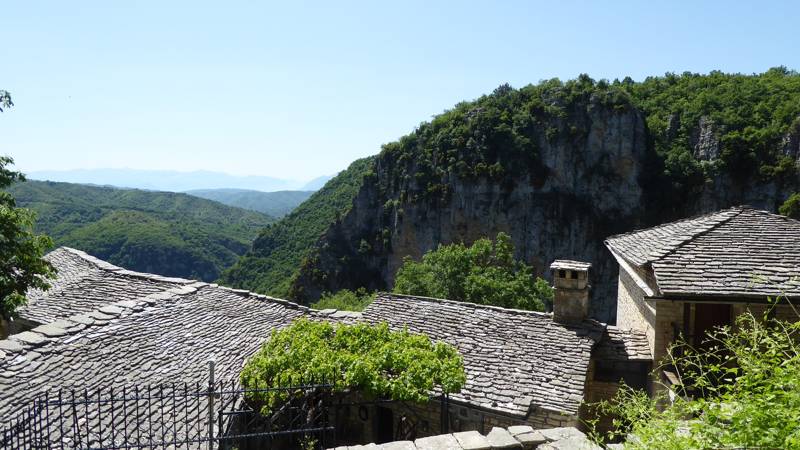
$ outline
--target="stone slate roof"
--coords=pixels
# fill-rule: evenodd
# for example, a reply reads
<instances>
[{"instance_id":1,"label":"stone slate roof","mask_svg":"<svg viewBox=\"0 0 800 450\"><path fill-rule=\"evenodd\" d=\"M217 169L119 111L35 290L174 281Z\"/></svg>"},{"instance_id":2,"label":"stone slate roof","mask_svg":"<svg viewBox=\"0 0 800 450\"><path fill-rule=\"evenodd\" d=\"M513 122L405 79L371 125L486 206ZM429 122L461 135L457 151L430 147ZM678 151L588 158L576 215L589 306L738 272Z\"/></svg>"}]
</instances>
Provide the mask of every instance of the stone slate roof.
<instances>
[{"instance_id":1,"label":"stone slate roof","mask_svg":"<svg viewBox=\"0 0 800 450\"><path fill-rule=\"evenodd\" d=\"M606 246L632 263L639 267L660 259L688 241L739 214L742 208L731 208L725 210L665 224L650 228L609 237L605 242Z\"/></svg>"},{"instance_id":2,"label":"stone slate roof","mask_svg":"<svg viewBox=\"0 0 800 450\"><path fill-rule=\"evenodd\" d=\"M577 325L566 325L555 322L549 314L516 310L458 302L393 294L381 294L363 313L363 318L371 322L387 322L395 329L404 327L456 346L463 356L467 375L467 383L461 393L450 395L452 399L514 416L526 416L533 406L561 413L576 414L584 394L584 386L592 349L601 336L604 326L594 321L586 321Z\"/></svg>"},{"instance_id":3,"label":"stone slate roof","mask_svg":"<svg viewBox=\"0 0 800 450\"><path fill-rule=\"evenodd\" d=\"M583 271L588 270L592 267L591 263L579 261L569 260L555 260L550 266L551 270L570 270Z\"/></svg>"},{"instance_id":4,"label":"stone slate roof","mask_svg":"<svg viewBox=\"0 0 800 450\"><path fill-rule=\"evenodd\" d=\"M602 338L593 351L593 358L600 360L611 361L649 361L653 359L649 348L647 336L643 331L632 329L624 329L614 326L608 325L604 332Z\"/></svg>"},{"instance_id":5,"label":"stone slate roof","mask_svg":"<svg viewBox=\"0 0 800 450\"><path fill-rule=\"evenodd\" d=\"M130 300L166 290L174 286L193 283L192 280L169 278L151 274L144 274L123 269L89 255L81 251L61 246L44 257L58 269L58 277L50 282L51 287L48 291L32 290L28 292L28 305L18 310L19 319L36 324L45 324L78 313L88 313L113 301Z\"/></svg>"},{"instance_id":6,"label":"stone slate roof","mask_svg":"<svg viewBox=\"0 0 800 450\"><path fill-rule=\"evenodd\" d=\"M661 294L666 297L704 297L759 298L781 295L800 298L800 222L786 217L747 207L735 207L715 213L610 238L606 242L608 247L628 260L638 265L650 264Z\"/></svg>"},{"instance_id":7,"label":"stone slate roof","mask_svg":"<svg viewBox=\"0 0 800 450\"><path fill-rule=\"evenodd\" d=\"M67 316L0 341L0 421L5 422L11 415L41 392L74 387L93 389L172 382L208 382L207 360L216 359L217 374L236 376L246 360L273 331L310 312L307 308L289 302L200 282L166 279L154 275L148 282L145 274L132 274L110 265L98 266L95 259L70 249L61 249L50 256L59 270L59 278L55 283L54 298L74 302L77 311L71 315L62 307L52 307L55 301L40 294L30 309L44 308L42 317ZM79 302L81 295L91 296L98 307L88 313L89 303ZM103 280L115 288L104 288L86 280ZM94 292L95 288L106 289L103 294ZM161 290L152 293L153 286L160 286ZM129 289L116 289L127 284Z\"/></svg>"}]
</instances>

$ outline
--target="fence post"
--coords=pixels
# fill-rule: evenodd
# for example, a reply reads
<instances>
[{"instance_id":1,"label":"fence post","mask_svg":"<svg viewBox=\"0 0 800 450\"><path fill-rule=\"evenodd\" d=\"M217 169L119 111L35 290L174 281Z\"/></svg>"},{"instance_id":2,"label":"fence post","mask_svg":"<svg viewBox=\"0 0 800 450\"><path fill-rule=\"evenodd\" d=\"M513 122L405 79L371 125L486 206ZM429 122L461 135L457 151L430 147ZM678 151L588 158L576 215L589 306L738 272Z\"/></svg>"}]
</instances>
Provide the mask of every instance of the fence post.
<instances>
[{"instance_id":1,"label":"fence post","mask_svg":"<svg viewBox=\"0 0 800 450\"><path fill-rule=\"evenodd\" d=\"M207 394L208 398L208 443L207 450L213 450L214 446L214 425L215 419L214 415L215 387L215 361L211 358L208 362L209 370L209 381Z\"/></svg>"}]
</instances>

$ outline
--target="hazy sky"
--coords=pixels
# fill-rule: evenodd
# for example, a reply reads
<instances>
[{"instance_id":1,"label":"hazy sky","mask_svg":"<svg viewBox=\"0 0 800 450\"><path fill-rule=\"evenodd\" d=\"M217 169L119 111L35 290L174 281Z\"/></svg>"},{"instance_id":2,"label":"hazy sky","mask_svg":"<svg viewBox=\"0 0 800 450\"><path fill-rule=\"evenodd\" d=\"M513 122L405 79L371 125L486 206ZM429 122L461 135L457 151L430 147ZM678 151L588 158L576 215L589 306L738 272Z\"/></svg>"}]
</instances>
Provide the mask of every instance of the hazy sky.
<instances>
[{"instance_id":1,"label":"hazy sky","mask_svg":"<svg viewBox=\"0 0 800 450\"><path fill-rule=\"evenodd\" d=\"M17 106L0 115L0 152L13 156L22 171L114 167L185 170L208 169L243 175L264 175L301 179L338 172L356 158L377 153L381 144L391 141L461 100L474 98L505 82L520 86L550 77L572 78L585 71L595 78L642 78L671 71L761 72L777 64L800 69L800 2L669 1L665 2L466 1L320 2L193 2L19 1L3 3L0 36L0 88L10 91Z\"/></svg>"}]
</instances>

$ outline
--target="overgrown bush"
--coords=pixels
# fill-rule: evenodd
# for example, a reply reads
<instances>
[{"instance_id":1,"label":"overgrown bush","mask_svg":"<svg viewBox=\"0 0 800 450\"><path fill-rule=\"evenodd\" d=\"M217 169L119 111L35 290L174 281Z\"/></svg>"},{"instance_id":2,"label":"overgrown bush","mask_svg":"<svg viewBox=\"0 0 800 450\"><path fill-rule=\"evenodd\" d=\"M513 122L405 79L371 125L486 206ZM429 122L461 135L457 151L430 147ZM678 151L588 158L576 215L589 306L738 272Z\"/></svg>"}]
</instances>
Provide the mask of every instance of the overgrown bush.
<instances>
[{"instance_id":1,"label":"overgrown bush","mask_svg":"<svg viewBox=\"0 0 800 450\"><path fill-rule=\"evenodd\" d=\"M735 327L720 328L711 334L712 348L699 352L683 341L671 346L665 364L678 374L681 384L671 387L677 396L672 404L665 394L651 400L646 393L623 386L614 399L593 405L600 413L613 415L615 430L603 436L595 432L596 437L611 439L628 438L624 448L640 449L774 448L779 449L800 448L800 322L788 322L746 313L737 318ZM662 409L657 408L659 404L668 404Z\"/></svg>"},{"instance_id":2,"label":"overgrown bush","mask_svg":"<svg viewBox=\"0 0 800 450\"><path fill-rule=\"evenodd\" d=\"M458 392L464 386L466 379L462 358L453 346L440 342L433 342L428 336L402 331L391 331L386 323L376 325L364 324L344 325L300 319L287 328L273 332L271 337L246 364L241 374L241 381L245 386L276 387L295 386L313 381L331 383L335 392L356 389L369 396L405 401L426 402L434 389L438 388L444 393ZM291 393L284 392L252 392L248 400L258 405L265 416Z\"/></svg>"},{"instance_id":3,"label":"overgrown bush","mask_svg":"<svg viewBox=\"0 0 800 450\"><path fill-rule=\"evenodd\" d=\"M779 209L780 214L787 216L794 219L800 220L800 193L794 193L783 203Z\"/></svg>"},{"instance_id":4,"label":"overgrown bush","mask_svg":"<svg viewBox=\"0 0 800 450\"><path fill-rule=\"evenodd\" d=\"M488 239L478 239L470 247L460 243L441 245L435 250L427 252L419 262L407 257L397 273L394 292L398 293L433 297L513 308L541 311L552 304L553 290L546 281L533 275L533 269L522 261L513 259L514 248L509 235L501 232L497 235L495 243Z\"/></svg>"},{"instance_id":5,"label":"overgrown bush","mask_svg":"<svg viewBox=\"0 0 800 450\"><path fill-rule=\"evenodd\" d=\"M319 301L312 304L311 307L318 310L327 309L333 309L351 311L363 311L375 298L375 292L367 292L365 288L360 288L355 291L344 289L339 291L334 294L327 292L323 293Z\"/></svg>"}]
</instances>

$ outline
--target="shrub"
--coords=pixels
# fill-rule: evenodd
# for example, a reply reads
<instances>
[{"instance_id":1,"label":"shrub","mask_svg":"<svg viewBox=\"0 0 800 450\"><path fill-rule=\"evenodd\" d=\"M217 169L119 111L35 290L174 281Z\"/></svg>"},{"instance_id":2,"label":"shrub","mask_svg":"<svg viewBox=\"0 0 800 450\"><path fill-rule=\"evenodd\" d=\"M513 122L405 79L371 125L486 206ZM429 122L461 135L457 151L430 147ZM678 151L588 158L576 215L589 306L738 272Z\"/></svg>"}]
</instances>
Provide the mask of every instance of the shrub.
<instances>
[{"instance_id":1,"label":"shrub","mask_svg":"<svg viewBox=\"0 0 800 450\"><path fill-rule=\"evenodd\" d=\"M333 309L351 311L363 311L375 298L375 293L367 292L365 288L360 288L355 291L344 289L339 291L334 294L327 292L323 293L319 301L312 304L311 307L318 310L327 309Z\"/></svg>"},{"instance_id":2,"label":"shrub","mask_svg":"<svg viewBox=\"0 0 800 450\"><path fill-rule=\"evenodd\" d=\"M800 448L800 322L787 322L764 317L760 319L747 312L737 318L736 326L717 329L710 338L714 345L710 351L697 351L683 341L671 347L666 364L677 371L682 384L671 388L679 395L671 405L665 395L651 400L645 393L623 386L614 399L593 405L600 412L614 416L615 429L606 438L617 439L632 435L624 448L641 449L757 448ZM669 405L663 409L656 408L659 403ZM689 397L689 392L700 395L696 398Z\"/></svg>"},{"instance_id":3,"label":"shrub","mask_svg":"<svg viewBox=\"0 0 800 450\"><path fill-rule=\"evenodd\" d=\"M241 374L241 381L245 386L282 387L295 386L312 381L323 381L332 384L335 392L357 389L369 396L405 401L426 402L435 387L446 393L459 392L466 380L462 358L454 347L441 342L433 342L428 336L402 331L391 331L386 323L376 325L364 324L344 325L300 319L287 328L273 332L271 337L246 364ZM262 414L269 414L271 410L291 394L284 392L252 392L248 400L260 407Z\"/></svg>"}]
</instances>

